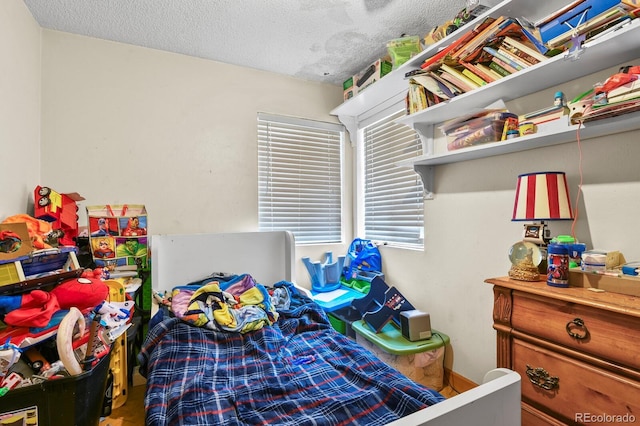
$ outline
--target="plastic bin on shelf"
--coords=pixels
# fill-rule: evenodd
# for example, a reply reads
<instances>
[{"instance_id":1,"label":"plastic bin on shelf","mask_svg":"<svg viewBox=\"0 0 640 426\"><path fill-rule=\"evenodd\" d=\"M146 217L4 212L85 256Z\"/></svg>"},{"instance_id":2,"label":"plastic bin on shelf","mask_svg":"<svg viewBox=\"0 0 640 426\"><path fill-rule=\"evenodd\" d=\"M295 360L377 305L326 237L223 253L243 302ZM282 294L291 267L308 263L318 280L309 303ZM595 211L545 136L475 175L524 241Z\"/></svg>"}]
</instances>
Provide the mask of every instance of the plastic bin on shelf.
<instances>
[{"instance_id":1,"label":"plastic bin on shelf","mask_svg":"<svg viewBox=\"0 0 640 426\"><path fill-rule=\"evenodd\" d=\"M333 328L342 334L354 339L356 338L355 333L352 327L352 322L362 319L362 318L358 311L350 305L327 313L327 315Z\"/></svg>"},{"instance_id":2,"label":"plastic bin on shelf","mask_svg":"<svg viewBox=\"0 0 640 426\"><path fill-rule=\"evenodd\" d=\"M432 338L413 342L406 339L394 322L387 323L378 334L362 320L352 322L352 327L355 332L357 342L371 351L384 362L393 367L409 378L428 387L440 391L444 386L444 355L445 347L450 341L449 337L445 334L436 330L432 330Z\"/></svg>"},{"instance_id":3,"label":"plastic bin on shelf","mask_svg":"<svg viewBox=\"0 0 640 426\"><path fill-rule=\"evenodd\" d=\"M50 380L34 385L11 390L0 398L0 424L11 424L47 426L97 426L103 413L110 359L110 354L103 357L93 369L76 376ZM10 418L13 423L6 423Z\"/></svg>"},{"instance_id":4,"label":"plastic bin on shelf","mask_svg":"<svg viewBox=\"0 0 640 426\"><path fill-rule=\"evenodd\" d=\"M447 150L452 151L485 143L500 141L502 138L506 120L512 120L517 128L517 124L518 116L508 112L499 111L473 117L466 120L454 120L442 126L442 130L447 139Z\"/></svg>"}]
</instances>

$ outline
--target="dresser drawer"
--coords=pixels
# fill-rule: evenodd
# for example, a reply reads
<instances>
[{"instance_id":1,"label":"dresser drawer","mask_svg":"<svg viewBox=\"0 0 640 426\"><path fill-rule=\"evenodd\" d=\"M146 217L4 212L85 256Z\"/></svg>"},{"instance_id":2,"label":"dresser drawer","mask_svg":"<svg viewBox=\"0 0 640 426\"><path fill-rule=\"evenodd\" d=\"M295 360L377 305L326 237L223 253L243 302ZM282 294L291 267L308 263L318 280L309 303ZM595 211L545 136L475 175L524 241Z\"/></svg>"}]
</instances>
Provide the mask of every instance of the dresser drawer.
<instances>
[{"instance_id":1,"label":"dresser drawer","mask_svg":"<svg viewBox=\"0 0 640 426\"><path fill-rule=\"evenodd\" d=\"M563 418L569 423L607 424L640 422L640 383L592 366L518 339L513 339L512 345L514 370L522 376L522 390L523 400ZM557 383L552 379L557 378Z\"/></svg>"},{"instance_id":2,"label":"dresser drawer","mask_svg":"<svg viewBox=\"0 0 640 426\"><path fill-rule=\"evenodd\" d=\"M613 312L600 310L593 307L522 292L513 291L513 309L511 324L514 329L585 353L597 356L634 369L640 369L640 330L640 318L628 316Z\"/></svg>"}]
</instances>

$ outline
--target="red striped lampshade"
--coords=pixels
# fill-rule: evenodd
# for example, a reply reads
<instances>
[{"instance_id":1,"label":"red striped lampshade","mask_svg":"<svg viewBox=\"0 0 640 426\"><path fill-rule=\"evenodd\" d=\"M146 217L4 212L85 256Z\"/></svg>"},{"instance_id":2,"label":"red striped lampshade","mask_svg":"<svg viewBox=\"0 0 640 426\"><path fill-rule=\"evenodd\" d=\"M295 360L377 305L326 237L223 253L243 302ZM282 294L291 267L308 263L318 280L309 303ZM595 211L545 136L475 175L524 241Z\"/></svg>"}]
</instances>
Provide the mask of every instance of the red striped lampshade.
<instances>
[{"instance_id":1,"label":"red striped lampshade","mask_svg":"<svg viewBox=\"0 0 640 426\"><path fill-rule=\"evenodd\" d=\"M571 220L573 217L569 196L565 173L563 172L537 172L519 175L517 185L515 202L513 212L512 221L538 220L542 221L547 220Z\"/></svg>"}]
</instances>

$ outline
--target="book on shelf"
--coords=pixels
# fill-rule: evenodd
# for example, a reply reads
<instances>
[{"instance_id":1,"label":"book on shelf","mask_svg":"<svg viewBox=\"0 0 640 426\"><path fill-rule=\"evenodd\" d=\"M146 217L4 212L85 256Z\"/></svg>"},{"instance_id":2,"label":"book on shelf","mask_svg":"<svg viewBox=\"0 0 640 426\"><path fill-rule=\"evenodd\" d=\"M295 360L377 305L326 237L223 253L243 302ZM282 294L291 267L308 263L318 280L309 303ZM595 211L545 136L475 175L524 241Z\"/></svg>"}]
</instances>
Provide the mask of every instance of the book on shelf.
<instances>
[{"instance_id":1,"label":"book on shelf","mask_svg":"<svg viewBox=\"0 0 640 426\"><path fill-rule=\"evenodd\" d=\"M607 97L613 97L629 93L630 92L640 91L640 76L634 80L628 82L612 89L607 92Z\"/></svg>"},{"instance_id":2,"label":"book on shelf","mask_svg":"<svg viewBox=\"0 0 640 426\"><path fill-rule=\"evenodd\" d=\"M640 90L629 92L615 96L612 97L608 95L607 98L607 104L612 104L617 103L624 102L640 98Z\"/></svg>"},{"instance_id":3,"label":"book on shelf","mask_svg":"<svg viewBox=\"0 0 640 426\"><path fill-rule=\"evenodd\" d=\"M462 82L462 86L455 84L466 91L472 90L481 86L473 80L464 75L462 72L455 68L446 64L442 64L440 70L441 75L445 74L454 76L458 80Z\"/></svg>"},{"instance_id":4,"label":"book on shelf","mask_svg":"<svg viewBox=\"0 0 640 426\"><path fill-rule=\"evenodd\" d=\"M494 61L498 60L502 62L495 61L497 62L508 70L514 69L513 73L514 72L525 68L525 67L514 61L508 56L489 46L484 46L482 49L494 57ZM510 68L505 67L505 64L509 66Z\"/></svg>"},{"instance_id":5,"label":"book on shelf","mask_svg":"<svg viewBox=\"0 0 640 426\"><path fill-rule=\"evenodd\" d=\"M555 105L550 107L524 114L519 117L520 123L529 122L537 125L562 118L564 116L569 116L570 111L568 107L564 105Z\"/></svg>"},{"instance_id":6,"label":"book on shelf","mask_svg":"<svg viewBox=\"0 0 640 426\"><path fill-rule=\"evenodd\" d=\"M465 76L480 86L486 85L487 83L484 79L469 69L465 67L461 72Z\"/></svg>"},{"instance_id":7,"label":"book on shelf","mask_svg":"<svg viewBox=\"0 0 640 426\"><path fill-rule=\"evenodd\" d=\"M495 19L491 17L487 17L473 29L469 31L432 56L426 59L421 66L422 69L426 69L444 59L447 55L465 45L475 36L477 31L481 31L492 23Z\"/></svg>"},{"instance_id":8,"label":"book on shelf","mask_svg":"<svg viewBox=\"0 0 640 426\"><path fill-rule=\"evenodd\" d=\"M407 96L407 111L409 115L427 108L428 107L425 88L421 85L410 80L409 84L409 88Z\"/></svg>"},{"instance_id":9,"label":"book on shelf","mask_svg":"<svg viewBox=\"0 0 640 426\"><path fill-rule=\"evenodd\" d=\"M504 24L509 23L510 19L504 16L500 16L492 21L480 31L475 34L472 38L462 45L451 54L451 57L455 59L464 59L469 54L484 44L495 35Z\"/></svg>"},{"instance_id":10,"label":"book on shelf","mask_svg":"<svg viewBox=\"0 0 640 426\"><path fill-rule=\"evenodd\" d=\"M464 81L459 79L454 75L450 74L445 71L440 71L440 77L447 81L456 87L461 93L465 93L474 89L474 87L470 86Z\"/></svg>"},{"instance_id":11,"label":"book on shelf","mask_svg":"<svg viewBox=\"0 0 640 426\"><path fill-rule=\"evenodd\" d=\"M488 84L502 77L500 76L496 76L492 74L486 70L480 68L478 64L469 63L462 61L464 62L460 62L460 65L464 66L467 70L474 74Z\"/></svg>"},{"instance_id":12,"label":"book on shelf","mask_svg":"<svg viewBox=\"0 0 640 426\"><path fill-rule=\"evenodd\" d=\"M461 94L465 92L456 86L443 78L435 72L429 72L429 75L437 81L447 88L452 95L451 97L453 97Z\"/></svg>"},{"instance_id":13,"label":"book on shelf","mask_svg":"<svg viewBox=\"0 0 640 426\"><path fill-rule=\"evenodd\" d=\"M489 45L497 45L505 36L509 35L515 38L521 39L525 39L522 27L512 18L506 18L499 26L489 33L483 38L475 41L479 42L469 45L469 44L463 49L452 54L452 58L459 61L462 60L469 62L478 62L482 60L480 58L483 54L483 47Z\"/></svg>"},{"instance_id":14,"label":"book on shelf","mask_svg":"<svg viewBox=\"0 0 640 426\"><path fill-rule=\"evenodd\" d=\"M509 36L505 36L502 42L502 45L508 48L515 49L517 55L518 54L527 55L525 56L521 56L525 59L530 58L527 62L536 63L544 61L548 58L537 50L526 43Z\"/></svg>"},{"instance_id":15,"label":"book on shelf","mask_svg":"<svg viewBox=\"0 0 640 426\"><path fill-rule=\"evenodd\" d=\"M511 74L516 72L519 71L517 68L513 67L509 64L497 57L493 57L493 58L492 62L496 63L496 64L501 66L504 69Z\"/></svg>"},{"instance_id":16,"label":"book on shelf","mask_svg":"<svg viewBox=\"0 0 640 426\"><path fill-rule=\"evenodd\" d=\"M507 77L512 73L506 69L499 64L494 60L488 64L488 67L495 72L503 77Z\"/></svg>"},{"instance_id":17,"label":"book on shelf","mask_svg":"<svg viewBox=\"0 0 640 426\"><path fill-rule=\"evenodd\" d=\"M549 51L547 47L542 41L538 28L524 17L519 17L521 18L516 18L522 29L523 34L531 45L542 55L546 55Z\"/></svg>"},{"instance_id":18,"label":"book on shelf","mask_svg":"<svg viewBox=\"0 0 640 426\"><path fill-rule=\"evenodd\" d=\"M446 100L450 99L456 95L451 91L449 87L442 83L431 75L427 74L421 75L415 75L410 79L410 83L419 84L423 86L427 90L437 96L441 98Z\"/></svg>"},{"instance_id":19,"label":"book on shelf","mask_svg":"<svg viewBox=\"0 0 640 426\"><path fill-rule=\"evenodd\" d=\"M428 106L431 106L439 103L444 101L443 99L436 95L431 92L427 91L426 90L427 102Z\"/></svg>"},{"instance_id":20,"label":"book on shelf","mask_svg":"<svg viewBox=\"0 0 640 426\"><path fill-rule=\"evenodd\" d=\"M592 41L605 36L631 23L632 19L635 19L636 16L631 17L632 13L630 12L629 16L626 16L618 20L609 23L601 27L587 33L585 39L589 41ZM640 14L640 8L634 10Z\"/></svg>"},{"instance_id":21,"label":"book on shelf","mask_svg":"<svg viewBox=\"0 0 640 426\"><path fill-rule=\"evenodd\" d=\"M551 48L555 48L561 46L570 41L577 35L582 35L615 21L624 19L627 15L629 7L623 4L620 4L610 8L581 24L576 26L573 30L561 34L547 42L547 45Z\"/></svg>"},{"instance_id":22,"label":"book on shelf","mask_svg":"<svg viewBox=\"0 0 640 426\"><path fill-rule=\"evenodd\" d=\"M473 64L476 68L492 76L496 79L500 79L504 77L504 75L500 74L494 70L490 68L487 64L483 63L475 63L477 64Z\"/></svg>"},{"instance_id":23,"label":"book on shelf","mask_svg":"<svg viewBox=\"0 0 640 426\"><path fill-rule=\"evenodd\" d=\"M510 50L502 44L498 49L498 52L503 56L507 58L511 61L519 65L522 69L527 68L533 65L538 62L531 63L519 56L511 50Z\"/></svg>"},{"instance_id":24,"label":"book on shelf","mask_svg":"<svg viewBox=\"0 0 640 426\"><path fill-rule=\"evenodd\" d=\"M539 28L540 27L559 17L565 13L569 11L574 9L582 3L587 0L576 0L559 9L554 11L547 15L539 19L533 23L535 27Z\"/></svg>"}]
</instances>

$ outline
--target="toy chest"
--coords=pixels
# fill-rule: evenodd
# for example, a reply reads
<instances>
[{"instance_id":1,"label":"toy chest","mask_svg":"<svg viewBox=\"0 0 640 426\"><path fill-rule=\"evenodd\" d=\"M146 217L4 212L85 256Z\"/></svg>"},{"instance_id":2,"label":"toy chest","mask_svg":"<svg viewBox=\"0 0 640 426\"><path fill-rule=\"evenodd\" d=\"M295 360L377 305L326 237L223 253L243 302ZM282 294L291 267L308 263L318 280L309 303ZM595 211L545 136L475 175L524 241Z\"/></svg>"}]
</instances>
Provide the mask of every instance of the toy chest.
<instances>
[{"instance_id":1,"label":"toy chest","mask_svg":"<svg viewBox=\"0 0 640 426\"><path fill-rule=\"evenodd\" d=\"M47 249L33 252L27 255L8 260L0 260L0 295L20 293L38 288L56 284L65 279L78 277L82 272L76 256L76 248L71 246L52 249Z\"/></svg>"},{"instance_id":2,"label":"toy chest","mask_svg":"<svg viewBox=\"0 0 640 426\"><path fill-rule=\"evenodd\" d=\"M107 389L107 379L110 362L110 355L103 357L93 369L77 376L51 380L30 386L11 390L0 398L0 424L15 425L61 426L97 426L103 414L104 403Z\"/></svg>"},{"instance_id":3,"label":"toy chest","mask_svg":"<svg viewBox=\"0 0 640 426\"><path fill-rule=\"evenodd\" d=\"M446 137L447 143L447 150L451 151L491 142L496 142L502 140L505 127L505 123L508 119L513 120L517 123L518 117L516 114L505 112L493 112L480 116L472 117L465 120L458 120L445 124L441 128Z\"/></svg>"},{"instance_id":4,"label":"toy chest","mask_svg":"<svg viewBox=\"0 0 640 426\"><path fill-rule=\"evenodd\" d=\"M392 322L386 324L379 333L375 333L363 320L352 322L352 327L355 332L357 343L373 352L380 360L393 367L409 378L432 389L440 391L444 385L444 355L445 347L449 342L449 336L432 329L432 338L413 342L406 339Z\"/></svg>"}]
</instances>

